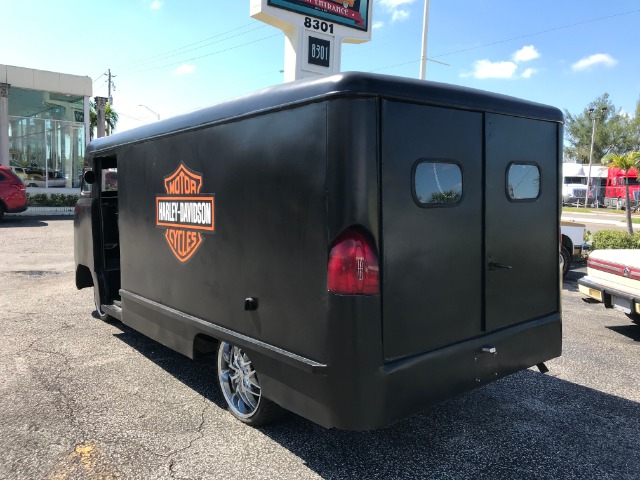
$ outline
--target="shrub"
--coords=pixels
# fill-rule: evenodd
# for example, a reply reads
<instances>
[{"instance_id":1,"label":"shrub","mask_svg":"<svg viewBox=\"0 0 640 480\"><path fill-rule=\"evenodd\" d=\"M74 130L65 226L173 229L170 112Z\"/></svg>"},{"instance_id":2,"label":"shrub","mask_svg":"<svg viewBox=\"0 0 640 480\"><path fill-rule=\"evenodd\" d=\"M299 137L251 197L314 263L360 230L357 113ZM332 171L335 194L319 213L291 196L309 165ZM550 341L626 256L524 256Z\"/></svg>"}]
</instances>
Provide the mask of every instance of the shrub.
<instances>
[{"instance_id":1,"label":"shrub","mask_svg":"<svg viewBox=\"0 0 640 480\"><path fill-rule=\"evenodd\" d=\"M28 205L35 207L71 207L75 205L78 199L78 195L72 194L52 194L50 195L43 193L37 194L28 194Z\"/></svg>"},{"instance_id":2,"label":"shrub","mask_svg":"<svg viewBox=\"0 0 640 480\"><path fill-rule=\"evenodd\" d=\"M47 204L48 200L48 196L45 194L27 194L28 196L28 205L31 206L44 206Z\"/></svg>"},{"instance_id":3,"label":"shrub","mask_svg":"<svg viewBox=\"0 0 640 480\"><path fill-rule=\"evenodd\" d=\"M635 233L631 236L626 232L610 230L601 230L593 234L592 250L601 249L636 249L640 248L640 233Z\"/></svg>"}]
</instances>

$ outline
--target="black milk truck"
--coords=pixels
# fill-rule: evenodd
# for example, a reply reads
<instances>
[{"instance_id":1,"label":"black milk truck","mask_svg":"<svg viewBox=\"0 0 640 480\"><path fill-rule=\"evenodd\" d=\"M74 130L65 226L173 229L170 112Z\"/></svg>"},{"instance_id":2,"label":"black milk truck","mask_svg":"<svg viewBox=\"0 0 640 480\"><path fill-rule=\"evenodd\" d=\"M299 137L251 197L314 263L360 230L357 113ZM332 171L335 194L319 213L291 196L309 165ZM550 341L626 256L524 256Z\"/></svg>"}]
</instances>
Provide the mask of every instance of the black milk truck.
<instances>
[{"instance_id":1,"label":"black milk truck","mask_svg":"<svg viewBox=\"0 0 640 480\"><path fill-rule=\"evenodd\" d=\"M544 362L561 354L560 268L559 264L560 176L564 116L556 108L466 88L388 76L350 73L319 79L287 83L189 114L92 141L87 149L83 191L75 209L76 287L93 287L98 316L117 318L134 329L191 358L209 358L217 364L217 381L232 414L245 423L259 425L274 420L281 406L326 427L356 430L380 428L465 391Z\"/></svg>"}]
</instances>

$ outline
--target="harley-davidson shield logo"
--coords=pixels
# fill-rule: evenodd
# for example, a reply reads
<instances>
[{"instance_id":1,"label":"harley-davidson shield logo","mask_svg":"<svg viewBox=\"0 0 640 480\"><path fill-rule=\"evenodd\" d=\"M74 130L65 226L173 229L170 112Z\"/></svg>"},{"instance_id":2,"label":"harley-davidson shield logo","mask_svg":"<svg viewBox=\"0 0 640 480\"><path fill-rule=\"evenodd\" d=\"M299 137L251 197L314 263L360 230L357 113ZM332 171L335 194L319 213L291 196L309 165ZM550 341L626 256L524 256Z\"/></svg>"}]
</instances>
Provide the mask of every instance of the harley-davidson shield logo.
<instances>
[{"instance_id":1,"label":"harley-davidson shield logo","mask_svg":"<svg viewBox=\"0 0 640 480\"><path fill-rule=\"evenodd\" d=\"M181 262L187 262L204 242L202 233L211 233L215 231L214 220L214 194L201 194L202 182L202 175L189 169L183 162L176 171L164 178L165 194L156 196L156 226L161 227L166 227L165 238L174 256Z\"/></svg>"}]
</instances>

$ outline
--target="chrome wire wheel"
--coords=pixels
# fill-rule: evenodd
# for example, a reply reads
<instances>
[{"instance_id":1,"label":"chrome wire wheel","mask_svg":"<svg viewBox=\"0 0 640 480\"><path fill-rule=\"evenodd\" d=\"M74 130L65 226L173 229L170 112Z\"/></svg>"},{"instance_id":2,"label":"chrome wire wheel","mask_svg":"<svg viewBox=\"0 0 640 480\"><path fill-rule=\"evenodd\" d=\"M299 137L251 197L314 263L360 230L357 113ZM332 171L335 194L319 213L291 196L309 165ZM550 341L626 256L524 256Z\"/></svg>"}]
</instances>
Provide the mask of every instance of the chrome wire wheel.
<instances>
[{"instance_id":1,"label":"chrome wire wheel","mask_svg":"<svg viewBox=\"0 0 640 480\"><path fill-rule=\"evenodd\" d=\"M247 354L241 349L225 342L221 342L218 349L218 378L220 387L231 412L238 418L247 420L254 416L260 407L262 398L261 389L256 372Z\"/></svg>"}]
</instances>

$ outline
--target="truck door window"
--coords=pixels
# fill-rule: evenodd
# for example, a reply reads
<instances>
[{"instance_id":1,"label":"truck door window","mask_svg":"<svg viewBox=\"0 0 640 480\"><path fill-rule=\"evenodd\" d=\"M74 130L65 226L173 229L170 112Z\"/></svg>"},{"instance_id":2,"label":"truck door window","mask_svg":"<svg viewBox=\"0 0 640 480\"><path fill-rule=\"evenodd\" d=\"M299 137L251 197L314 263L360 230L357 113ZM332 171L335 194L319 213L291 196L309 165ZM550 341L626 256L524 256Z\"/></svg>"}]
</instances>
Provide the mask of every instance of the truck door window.
<instances>
[{"instance_id":1,"label":"truck door window","mask_svg":"<svg viewBox=\"0 0 640 480\"><path fill-rule=\"evenodd\" d=\"M414 166L413 173L413 193L414 199L419 206L426 207L450 206L457 205L462 200L463 188L462 170L459 164L452 161L435 161L421 160Z\"/></svg>"},{"instance_id":2,"label":"truck door window","mask_svg":"<svg viewBox=\"0 0 640 480\"><path fill-rule=\"evenodd\" d=\"M541 184L540 170L538 166L534 164L526 164L514 162L508 165L506 191L510 200L534 200L539 197Z\"/></svg>"},{"instance_id":3,"label":"truck door window","mask_svg":"<svg viewBox=\"0 0 640 480\"><path fill-rule=\"evenodd\" d=\"M103 170L102 175L102 192L109 191L118 191L118 185L117 168L108 168Z\"/></svg>"}]
</instances>

